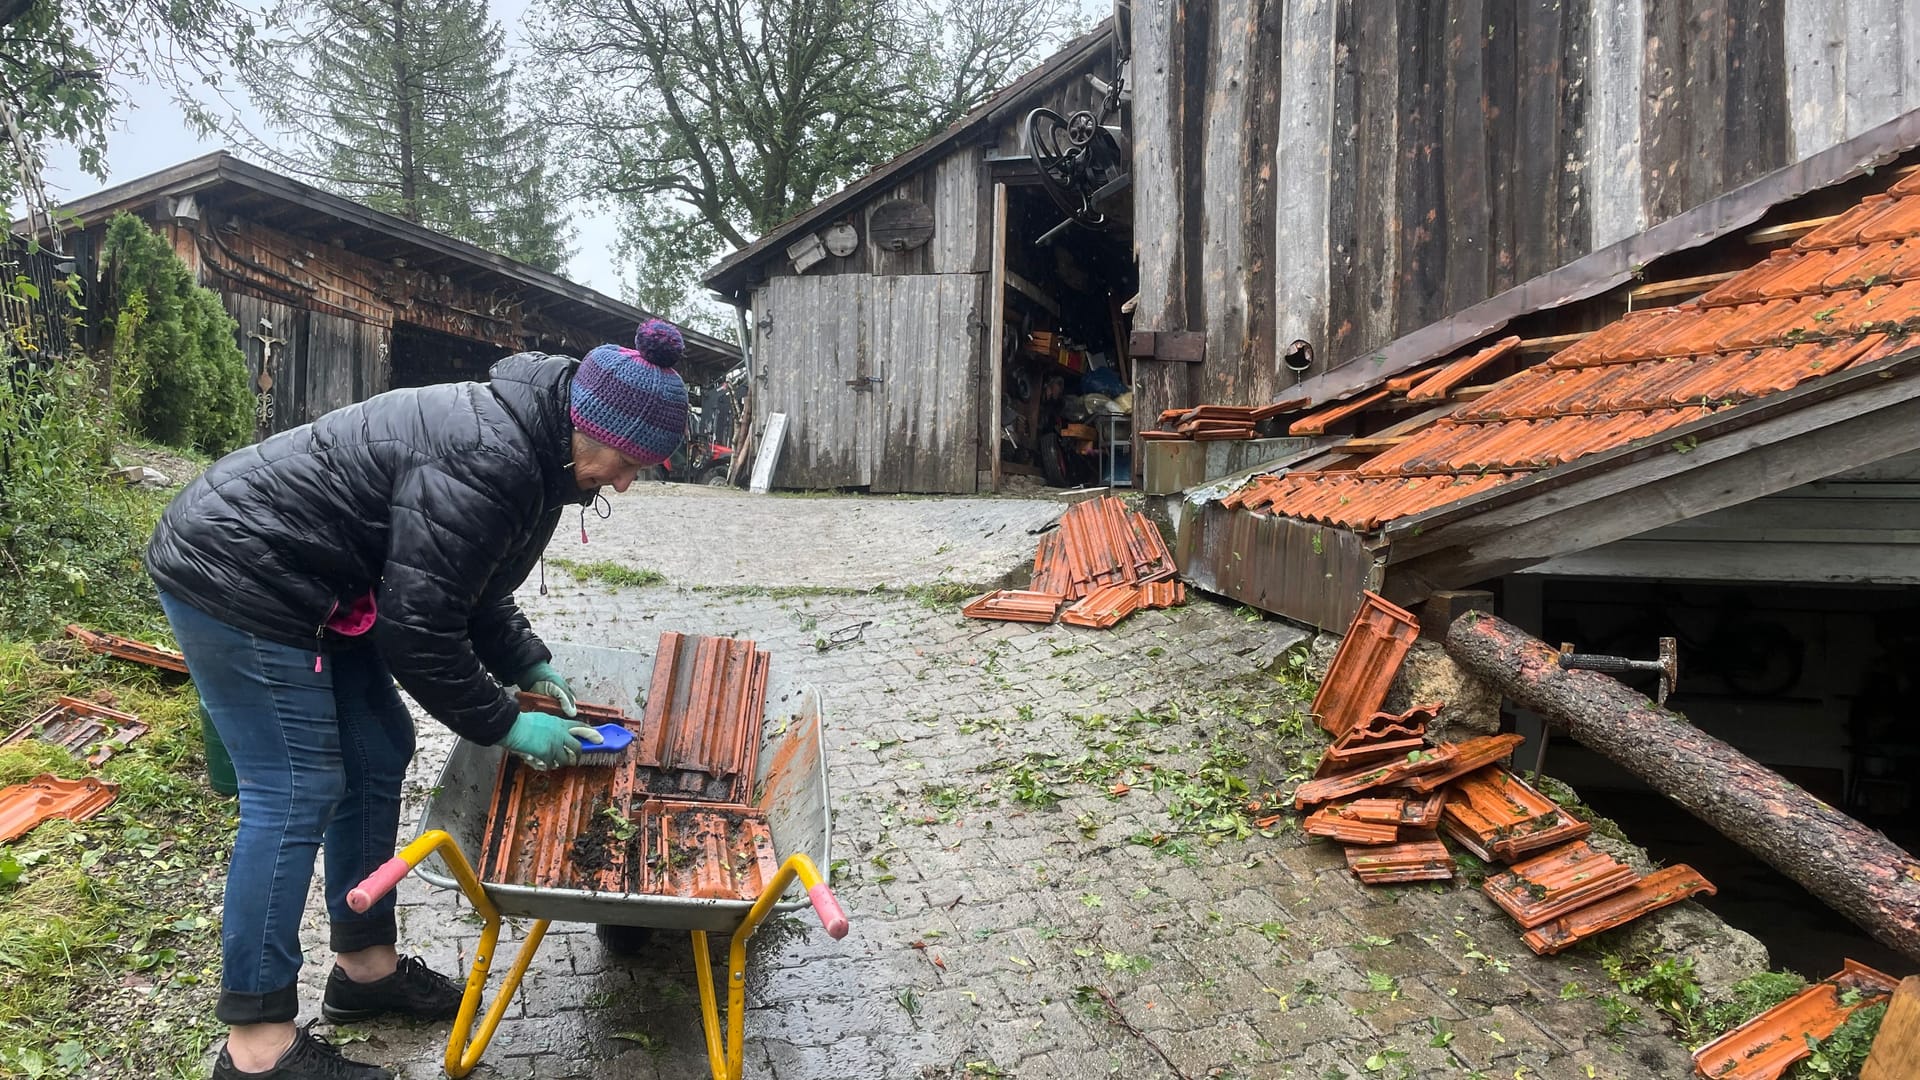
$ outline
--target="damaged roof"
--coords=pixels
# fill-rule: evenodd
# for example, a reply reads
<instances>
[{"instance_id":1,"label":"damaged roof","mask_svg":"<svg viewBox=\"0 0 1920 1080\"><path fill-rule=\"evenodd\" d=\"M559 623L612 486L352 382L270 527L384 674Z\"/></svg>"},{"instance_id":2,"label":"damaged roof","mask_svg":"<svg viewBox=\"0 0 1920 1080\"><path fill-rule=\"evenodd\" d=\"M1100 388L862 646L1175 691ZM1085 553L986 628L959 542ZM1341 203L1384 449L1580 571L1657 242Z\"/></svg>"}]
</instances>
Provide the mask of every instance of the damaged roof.
<instances>
[{"instance_id":1,"label":"damaged roof","mask_svg":"<svg viewBox=\"0 0 1920 1080\"><path fill-rule=\"evenodd\" d=\"M1690 426L1741 406L1874 364L1920 345L1920 172L1912 172L1882 195L1873 196L1687 304L1629 314L1400 436L1369 459L1337 461L1320 470L1259 477L1224 500L1224 504L1364 532L1617 448L1671 439L1685 448ZM1433 401L1520 343L1510 337L1436 365L1424 379L1408 380L1407 397ZM1338 417L1311 415L1295 423L1296 432L1321 431ZM1350 413L1357 401L1334 407Z\"/></svg>"}]
</instances>

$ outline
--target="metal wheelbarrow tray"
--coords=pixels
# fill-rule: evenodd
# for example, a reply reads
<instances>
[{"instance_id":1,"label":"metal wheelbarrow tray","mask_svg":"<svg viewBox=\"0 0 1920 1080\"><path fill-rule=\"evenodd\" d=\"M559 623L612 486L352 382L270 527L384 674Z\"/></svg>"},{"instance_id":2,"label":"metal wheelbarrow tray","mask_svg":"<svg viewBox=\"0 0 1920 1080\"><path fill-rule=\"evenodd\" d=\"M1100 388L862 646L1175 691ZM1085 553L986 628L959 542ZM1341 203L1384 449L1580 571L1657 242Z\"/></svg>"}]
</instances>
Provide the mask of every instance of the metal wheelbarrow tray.
<instances>
[{"instance_id":1,"label":"metal wheelbarrow tray","mask_svg":"<svg viewBox=\"0 0 1920 1080\"><path fill-rule=\"evenodd\" d=\"M680 774L654 775L632 796L634 807L663 808L657 829L710 808L676 796L744 803L764 817L756 867L740 876L750 898L580 887L584 874L561 867L550 841L537 866L528 855L515 865L503 844L504 829L526 824L505 811L502 778L512 777L517 760L503 768L506 751L458 740L421 815L421 835L349 897L356 907L371 905L412 868L433 885L462 890L486 923L446 1053L446 1074L457 1079L475 1068L551 921L692 932L710 1062L715 1080L737 1080L741 1076L745 947L754 930L769 915L813 905L832 937L844 936L848 924L818 868L829 865L831 823L820 698L815 688L783 676L760 653L752 675L765 681L765 712L738 747L693 746L703 735L693 731L676 760L693 766ZM660 653L551 642L555 666L566 673L579 701L610 705L632 717L646 717L628 754L644 755L648 733L667 703L646 701L652 685L672 686L675 701L722 670L707 654L677 653L689 639L663 634ZM478 1030L472 1033L502 919L509 915L535 920ZM728 1002L723 1039L706 939L707 932L731 933ZM602 766L564 769L533 776L580 793L610 788L621 769ZM582 803L564 828L594 819L599 803ZM703 639L697 644L732 644L734 661L753 651L722 639ZM731 777L715 762L725 757L740 769ZM475 872L465 852L481 854L482 872ZM741 708L737 694L714 707ZM530 879L560 884L511 884Z\"/></svg>"}]
</instances>

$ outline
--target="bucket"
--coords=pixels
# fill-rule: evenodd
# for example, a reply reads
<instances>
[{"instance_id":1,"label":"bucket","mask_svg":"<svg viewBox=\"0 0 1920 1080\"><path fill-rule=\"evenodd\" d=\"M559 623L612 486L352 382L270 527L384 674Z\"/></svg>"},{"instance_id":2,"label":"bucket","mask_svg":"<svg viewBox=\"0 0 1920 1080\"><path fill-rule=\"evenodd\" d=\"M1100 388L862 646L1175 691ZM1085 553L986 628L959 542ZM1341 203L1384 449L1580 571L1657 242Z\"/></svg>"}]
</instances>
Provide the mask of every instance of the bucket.
<instances>
[{"instance_id":1,"label":"bucket","mask_svg":"<svg viewBox=\"0 0 1920 1080\"><path fill-rule=\"evenodd\" d=\"M218 793L227 796L237 796L237 780L230 758L203 702L197 706L203 740L209 785Z\"/></svg>"}]
</instances>

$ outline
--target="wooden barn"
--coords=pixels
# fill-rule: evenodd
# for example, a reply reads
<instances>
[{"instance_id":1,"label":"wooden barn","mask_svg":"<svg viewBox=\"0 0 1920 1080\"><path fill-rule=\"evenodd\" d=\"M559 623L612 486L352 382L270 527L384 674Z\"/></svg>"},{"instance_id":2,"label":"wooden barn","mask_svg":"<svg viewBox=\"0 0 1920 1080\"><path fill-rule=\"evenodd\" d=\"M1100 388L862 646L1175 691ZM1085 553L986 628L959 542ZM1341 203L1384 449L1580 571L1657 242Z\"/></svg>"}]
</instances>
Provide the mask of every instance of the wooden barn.
<instances>
[{"instance_id":1,"label":"wooden barn","mask_svg":"<svg viewBox=\"0 0 1920 1080\"><path fill-rule=\"evenodd\" d=\"M777 411L790 422L776 485L937 492L995 488L1007 472L1043 472L1066 483L1129 479L1124 456L1162 410L1199 404L1257 405L1296 395L1350 394L1381 361L1440 355L1451 319L1491 303L1511 313L1538 306L1559 268L1597 254L1620 275L1700 239L1670 224L1746 184L1845 144L1920 104L1920 10L1898 0L1835 4L1780 0L1743 5L1586 0L1518 5L1330 0L1123 3L1109 22L1047 61L965 120L718 264L705 281L752 315L756 428ZM1043 106L1119 127L1129 174L1099 192L1103 229L1053 230L1063 218L1027 137L1030 112ZM1053 469L1052 446L1069 446L1098 467ZM1793 192L1782 191L1729 208L1750 218ZM1102 115L1102 90L1123 77L1124 107ZM1099 375L1094 407L1084 406L1081 380ZM1131 407L1115 415L1114 375Z\"/></svg>"},{"instance_id":2,"label":"wooden barn","mask_svg":"<svg viewBox=\"0 0 1920 1080\"><path fill-rule=\"evenodd\" d=\"M1071 379L1099 353L1111 364L1116 309L1133 291L1132 256L1126 231L1082 232L1042 248L1032 242L1062 222L1062 212L1036 187L1023 136L1030 111L1044 106L1064 115L1095 105L1098 92L1085 76L1112 73L1114 37L1105 27L1085 35L946 130L720 262L703 279L711 289L748 312L753 331L751 407L757 431L774 412L787 415L788 427L774 484L786 487L963 493L991 486L1002 459L992 452L1004 427L1018 455L1033 448L1036 413L1050 374ZM1055 349L1003 374L1001 360L1028 356L1026 335L1033 330Z\"/></svg>"},{"instance_id":3,"label":"wooden barn","mask_svg":"<svg viewBox=\"0 0 1920 1080\"><path fill-rule=\"evenodd\" d=\"M83 223L66 241L84 279L96 279L95 257L109 219L122 210L137 215L166 236L201 284L218 292L234 318L258 401L258 437L305 423L332 409L393 388L484 377L494 360L527 348L579 355L602 342L627 343L646 312L570 281L282 176L220 151L73 202L64 208ZM687 332L689 384L712 385L739 360L734 346L703 334Z\"/></svg>"}]
</instances>

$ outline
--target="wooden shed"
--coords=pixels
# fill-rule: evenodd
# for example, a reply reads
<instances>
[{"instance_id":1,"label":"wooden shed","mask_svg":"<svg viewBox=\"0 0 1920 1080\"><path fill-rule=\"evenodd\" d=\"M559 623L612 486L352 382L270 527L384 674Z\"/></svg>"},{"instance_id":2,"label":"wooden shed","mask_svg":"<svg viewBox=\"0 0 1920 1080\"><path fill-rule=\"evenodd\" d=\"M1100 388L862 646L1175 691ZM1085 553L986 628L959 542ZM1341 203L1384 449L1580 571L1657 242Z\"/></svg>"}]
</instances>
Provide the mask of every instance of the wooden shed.
<instances>
[{"instance_id":1,"label":"wooden shed","mask_svg":"<svg viewBox=\"0 0 1920 1080\"><path fill-rule=\"evenodd\" d=\"M1205 333L1203 364L1142 360L1134 391L1137 414L1196 403L1258 403L1295 395L1295 377L1278 359L1298 340L1314 350L1307 391L1328 369L1371 365L1403 338L1594 252L1618 249L1623 272L1644 261L1624 248L1648 230L1778 168L1806 160L1920 106L1920 8L1905 0L1750 0L1560 0L1506 4L1472 0L1202 0L1180 3L1157 0L1131 4L1135 231L1141 282L1135 329Z\"/></svg>"},{"instance_id":2,"label":"wooden shed","mask_svg":"<svg viewBox=\"0 0 1920 1080\"><path fill-rule=\"evenodd\" d=\"M131 212L165 235L201 284L218 292L233 317L259 403L256 435L261 438L391 388L484 377L491 363L510 353L533 348L577 355L603 342L628 343L646 312L575 283L217 152L67 204L83 226L66 240L84 279L96 279L96 255L109 219L118 212ZM689 330L686 375L693 385L711 384L738 362L738 351L726 342Z\"/></svg>"},{"instance_id":3,"label":"wooden shed","mask_svg":"<svg viewBox=\"0 0 1920 1080\"><path fill-rule=\"evenodd\" d=\"M723 260L704 275L706 285L750 314L753 336L751 401L756 430L775 412L787 416L788 428L773 481L777 486L959 493L990 487L1002 462L995 445L1011 442L1009 469L1040 472L1030 459L1049 372L1067 378L1095 359L1116 362L1116 310L1134 289L1127 233L1077 230L1043 246L1035 243L1064 219L1037 186L1023 138L1028 115L1041 106L1066 114L1091 106L1098 94L1088 75L1112 78L1114 37L1109 23L1075 41L954 125ZM1032 331L1046 347L1044 357L1026 347Z\"/></svg>"}]
</instances>

